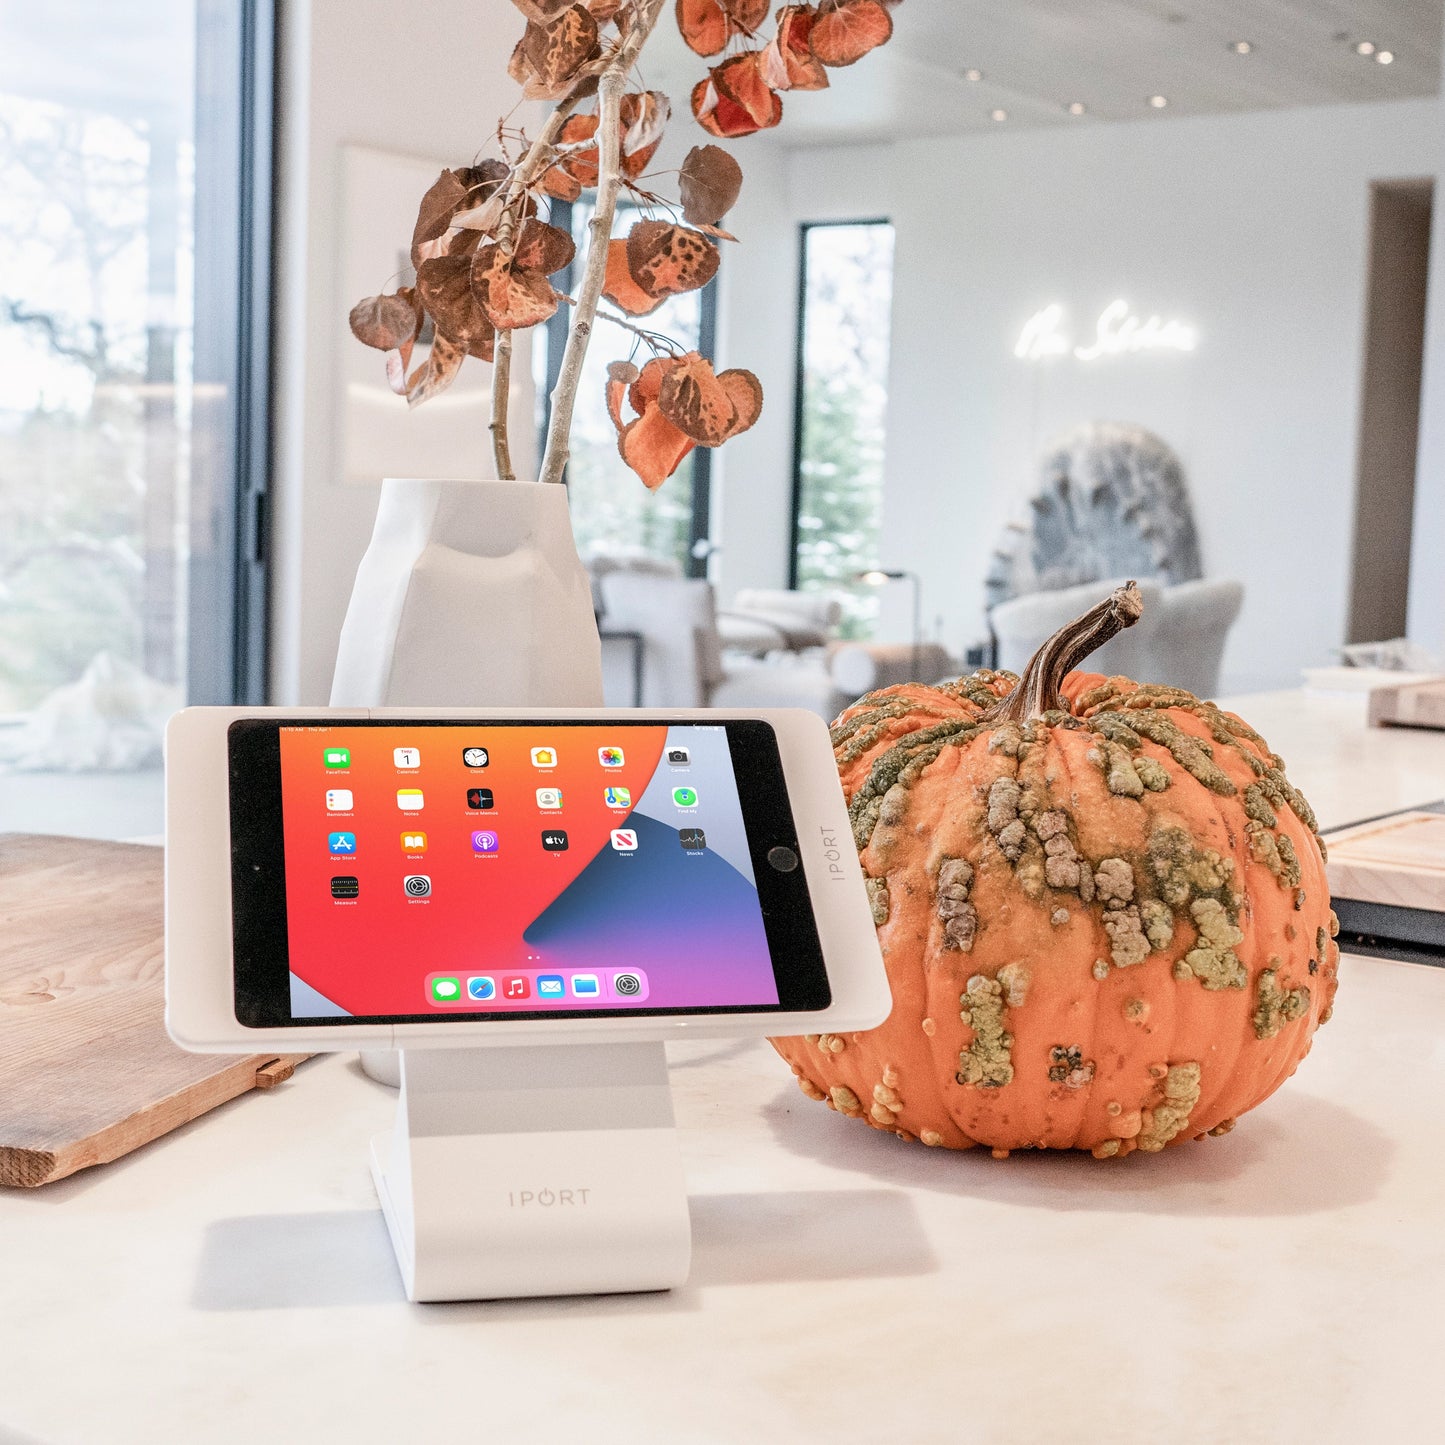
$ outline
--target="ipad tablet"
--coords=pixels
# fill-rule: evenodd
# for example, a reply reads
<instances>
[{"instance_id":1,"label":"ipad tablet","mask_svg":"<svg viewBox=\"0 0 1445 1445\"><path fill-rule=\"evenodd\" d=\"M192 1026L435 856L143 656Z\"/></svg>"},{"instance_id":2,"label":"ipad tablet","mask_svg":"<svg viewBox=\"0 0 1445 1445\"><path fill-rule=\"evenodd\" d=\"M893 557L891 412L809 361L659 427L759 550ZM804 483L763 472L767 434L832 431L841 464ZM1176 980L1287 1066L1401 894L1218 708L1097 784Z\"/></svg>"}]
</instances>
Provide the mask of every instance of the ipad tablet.
<instances>
[{"instance_id":1,"label":"ipad tablet","mask_svg":"<svg viewBox=\"0 0 1445 1445\"><path fill-rule=\"evenodd\" d=\"M167 1026L188 1047L253 1048L265 1040L299 1049L535 1042L544 1037L614 1039L831 1031L876 1026L891 1004L824 724L809 713L487 712L188 709L168 730Z\"/></svg>"}]
</instances>

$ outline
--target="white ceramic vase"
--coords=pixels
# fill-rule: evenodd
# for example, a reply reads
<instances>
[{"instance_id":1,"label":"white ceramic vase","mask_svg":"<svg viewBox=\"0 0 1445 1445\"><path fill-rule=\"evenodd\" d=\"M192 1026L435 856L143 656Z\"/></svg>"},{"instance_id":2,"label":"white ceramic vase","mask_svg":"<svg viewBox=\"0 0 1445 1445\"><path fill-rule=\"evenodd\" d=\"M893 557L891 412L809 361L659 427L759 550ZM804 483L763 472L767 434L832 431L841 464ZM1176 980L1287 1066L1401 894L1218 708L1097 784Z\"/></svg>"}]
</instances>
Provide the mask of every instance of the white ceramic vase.
<instances>
[{"instance_id":1,"label":"white ceramic vase","mask_svg":"<svg viewBox=\"0 0 1445 1445\"><path fill-rule=\"evenodd\" d=\"M600 648L589 581L576 551L564 487L527 482L389 479L383 484L373 536L359 567L341 635L331 695L332 706L447 707L603 705Z\"/></svg>"},{"instance_id":2,"label":"white ceramic vase","mask_svg":"<svg viewBox=\"0 0 1445 1445\"><path fill-rule=\"evenodd\" d=\"M603 706L600 647L589 582L573 539L565 487L528 482L388 479L383 484L373 536L359 567L341 634L330 700L333 706L372 707ZM370 1077L394 1087L399 1084L399 1053L367 1050L360 1061Z\"/></svg>"}]
</instances>

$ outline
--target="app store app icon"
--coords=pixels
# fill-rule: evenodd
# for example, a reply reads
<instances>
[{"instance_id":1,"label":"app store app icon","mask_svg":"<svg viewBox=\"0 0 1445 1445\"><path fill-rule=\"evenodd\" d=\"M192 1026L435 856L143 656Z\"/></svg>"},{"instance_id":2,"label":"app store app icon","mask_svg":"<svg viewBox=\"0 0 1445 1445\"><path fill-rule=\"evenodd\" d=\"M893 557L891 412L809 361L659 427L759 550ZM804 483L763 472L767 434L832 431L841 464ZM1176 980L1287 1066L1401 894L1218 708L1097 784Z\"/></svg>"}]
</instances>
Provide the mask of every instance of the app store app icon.
<instances>
[{"instance_id":1,"label":"app store app icon","mask_svg":"<svg viewBox=\"0 0 1445 1445\"><path fill-rule=\"evenodd\" d=\"M328 835L328 849L333 856L352 855L356 850L356 834L349 832L333 832Z\"/></svg>"}]
</instances>

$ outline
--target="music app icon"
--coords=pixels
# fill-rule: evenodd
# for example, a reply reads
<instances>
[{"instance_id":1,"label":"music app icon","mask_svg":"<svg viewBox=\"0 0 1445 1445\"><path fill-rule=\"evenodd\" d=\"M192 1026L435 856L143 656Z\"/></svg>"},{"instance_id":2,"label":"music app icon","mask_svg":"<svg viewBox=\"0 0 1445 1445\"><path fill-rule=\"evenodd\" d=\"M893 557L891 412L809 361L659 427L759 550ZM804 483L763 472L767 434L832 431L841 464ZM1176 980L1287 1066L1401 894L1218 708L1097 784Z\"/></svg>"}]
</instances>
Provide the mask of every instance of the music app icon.
<instances>
[{"instance_id":1,"label":"music app icon","mask_svg":"<svg viewBox=\"0 0 1445 1445\"><path fill-rule=\"evenodd\" d=\"M525 976L511 976L505 979L503 996L508 999L524 999L530 997L530 982Z\"/></svg>"}]
</instances>

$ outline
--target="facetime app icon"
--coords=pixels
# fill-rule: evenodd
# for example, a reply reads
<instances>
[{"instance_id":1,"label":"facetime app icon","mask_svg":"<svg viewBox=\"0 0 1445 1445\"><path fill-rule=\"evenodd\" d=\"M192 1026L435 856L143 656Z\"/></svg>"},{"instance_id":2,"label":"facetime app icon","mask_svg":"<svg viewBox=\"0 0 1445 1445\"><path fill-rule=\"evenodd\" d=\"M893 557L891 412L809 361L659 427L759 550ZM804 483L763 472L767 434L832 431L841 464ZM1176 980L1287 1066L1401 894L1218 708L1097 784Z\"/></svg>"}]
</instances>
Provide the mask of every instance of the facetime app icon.
<instances>
[{"instance_id":1,"label":"facetime app icon","mask_svg":"<svg viewBox=\"0 0 1445 1445\"><path fill-rule=\"evenodd\" d=\"M345 769L350 767L350 755L348 749L336 747L325 748L323 756L325 767L329 769Z\"/></svg>"}]
</instances>

